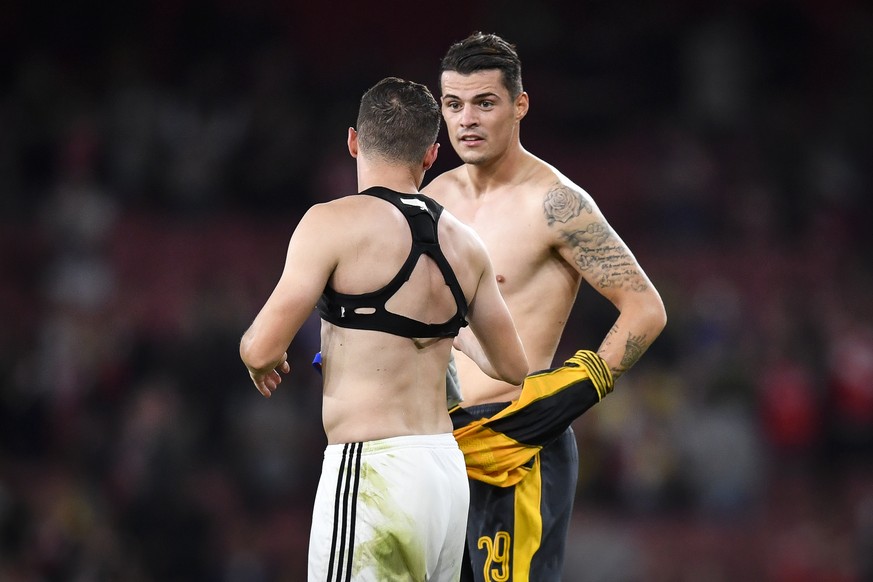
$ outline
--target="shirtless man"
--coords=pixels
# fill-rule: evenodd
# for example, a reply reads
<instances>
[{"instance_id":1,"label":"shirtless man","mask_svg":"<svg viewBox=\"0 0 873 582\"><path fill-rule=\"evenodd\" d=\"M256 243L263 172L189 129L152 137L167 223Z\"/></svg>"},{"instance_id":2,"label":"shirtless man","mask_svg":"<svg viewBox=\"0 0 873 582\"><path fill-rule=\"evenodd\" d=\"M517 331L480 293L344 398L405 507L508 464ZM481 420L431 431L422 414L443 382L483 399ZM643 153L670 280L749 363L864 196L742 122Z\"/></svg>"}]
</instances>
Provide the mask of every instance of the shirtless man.
<instances>
[{"instance_id":1,"label":"shirtless man","mask_svg":"<svg viewBox=\"0 0 873 582\"><path fill-rule=\"evenodd\" d=\"M630 250L607 221L590 195L553 167L525 150L520 143L520 123L529 109L529 95L522 89L521 64L514 47L496 35L476 33L449 48L441 63L441 106L451 144L464 164L435 178L423 191L479 233L492 258L500 289L515 321L532 370L549 369L582 280L614 304L621 313L595 353L580 351L586 364L600 379L589 393L591 400L575 410L576 415L611 391L613 381L634 364L667 324L663 301ZM565 408L561 402L532 419L513 411L513 441L535 442L537 450L515 478L476 465L463 442L470 477L471 501L467 545L469 560L462 580L547 582L560 579L577 478L578 460L575 438L567 418L557 419ZM520 399L521 386L487 376L471 359L457 353L456 363L463 399L462 408L453 412L456 436L471 423L506 413L507 403ZM503 447L486 458L486 463L518 453L506 442L496 442ZM559 438L539 438L561 422ZM566 374L547 381L565 381ZM544 405L547 400L526 399Z\"/></svg>"},{"instance_id":2,"label":"shirtless man","mask_svg":"<svg viewBox=\"0 0 873 582\"><path fill-rule=\"evenodd\" d=\"M240 354L258 391L269 398L290 368L287 359L288 346L317 303L322 319L323 391L323 421L328 443L315 501L309 551L309 580L458 580L464 544L457 532L465 529L469 496L463 457L452 434L452 424L445 405L445 376L454 337L468 323L498 376L510 384L520 384L528 370L526 358L482 242L475 233L418 191L425 173L437 157L440 107L426 86L388 77L363 94L356 126L348 131L348 149L357 162L359 193L312 207L302 218L290 239L285 266L277 285L241 341Z\"/></svg>"}]
</instances>

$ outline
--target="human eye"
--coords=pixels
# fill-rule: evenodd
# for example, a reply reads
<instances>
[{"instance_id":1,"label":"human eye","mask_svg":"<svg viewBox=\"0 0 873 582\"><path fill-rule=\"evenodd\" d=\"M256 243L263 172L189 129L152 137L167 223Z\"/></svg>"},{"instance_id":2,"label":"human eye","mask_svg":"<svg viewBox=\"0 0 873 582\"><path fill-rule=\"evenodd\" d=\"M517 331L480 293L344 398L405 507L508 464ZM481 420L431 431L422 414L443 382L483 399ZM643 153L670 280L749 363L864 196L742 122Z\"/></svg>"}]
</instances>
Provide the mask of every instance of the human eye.
<instances>
[{"instance_id":1,"label":"human eye","mask_svg":"<svg viewBox=\"0 0 873 582\"><path fill-rule=\"evenodd\" d=\"M461 103L456 100L449 100L444 102L444 107L449 110L453 111L457 111L461 109Z\"/></svg>"},{"instance_id":2,"label":"human eye","mask_svg":"<svg viewBox=\"0 0 873 582\"><path fill-rule=\"evenodd\" d=\"M495 104L493 101L489 100L484 100L480 102L479 106L483 109L491 109L493 108Z\"/></svg>"}]
</instances>

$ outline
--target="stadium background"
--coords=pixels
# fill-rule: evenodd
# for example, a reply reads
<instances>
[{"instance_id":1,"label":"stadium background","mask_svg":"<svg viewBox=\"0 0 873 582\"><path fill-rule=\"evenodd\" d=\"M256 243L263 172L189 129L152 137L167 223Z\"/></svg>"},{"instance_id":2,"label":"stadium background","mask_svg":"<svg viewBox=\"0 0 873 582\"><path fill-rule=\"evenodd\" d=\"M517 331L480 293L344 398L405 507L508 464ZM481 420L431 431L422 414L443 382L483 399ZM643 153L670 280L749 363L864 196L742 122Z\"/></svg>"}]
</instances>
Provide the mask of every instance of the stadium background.
<instances>
[{"instance_id":1,"label":"stadium background","mask_svg":"<svg viewBox=\"0 0 873 582\"><path fill-rule=\"evenodd\" d=\"M873 238L870 227L873 105L873 9L861 1L610 2L336 3L142 0L128 3L4 3L0 9L0 548L0 580L302 581L311 505L323 446L318 379L307 363L318 347L317 320L307 322L292 350L293 374L269 402L255 392L237 355L238 339L279 276L289 234L309 204L354 192L354 165L344 146L362 92L381 77L395 75L426 83L437 93L437 63L449 44L478 29L497 32L518 45L532 108L521 130L524 145L591 192L664 295L670 320L662 337L609 398L575 423L582 466L565 576L568 581L873 580ZM583 289L557 358L597 344L615 316L610 305ZM458 163L443 132L441 156L429 177Z\"/></svg>"}]
</instances>

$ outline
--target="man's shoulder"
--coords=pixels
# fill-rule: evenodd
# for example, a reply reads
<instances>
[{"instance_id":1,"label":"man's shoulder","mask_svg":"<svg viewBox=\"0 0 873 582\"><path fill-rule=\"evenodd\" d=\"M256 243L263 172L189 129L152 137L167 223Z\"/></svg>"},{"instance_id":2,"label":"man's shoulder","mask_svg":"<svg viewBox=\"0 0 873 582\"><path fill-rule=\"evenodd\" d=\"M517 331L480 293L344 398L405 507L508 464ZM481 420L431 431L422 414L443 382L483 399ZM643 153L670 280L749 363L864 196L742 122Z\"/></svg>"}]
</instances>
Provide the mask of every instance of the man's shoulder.
<instances>
[{"instance_id":1,"label":"man's shoulder","mask_svg":"<svg viewBox=\"0 0 873 582\"><path fill-rule=\"evenodd\" d=\"M368 202L367 197L358 195L349 195L327 201L316 203L309 207L299 224L306 224L324 234L328 233L333 236L348 229L352 225L360 223L361 214L366 211L365 206Z\"/></svg>"},{"instance_id":2,"label":"man's shoulder","mask_svg":"<svg viewBox=\"0 0 873 582\"><path fill-rule=\"evenodd\" d=\"M466 175L463 170L463 166L460 166L444 172L436 176L426 185L422 188L421 192L426 195L432 197L438 197L450 189L456 189L465 183L464 179Z\"/></svg>"},{"instance_id":3,"label":"man's shoulder","mask_svg":"<svg viewBox=\"0 0 873 582\"><path fill-rule=\"evenodd\" d=\"M531 180L537 182L548 190L557 187L562 187L584 193L584 190L553 165L538 158L535 167L535 178Z\"/></svg>"},{"instance_id":4,"label":"man's shoulder","mask_svg":"<svg viewBox=\"0 0 873 582\"><path fill-rule=\"evenodd\" d=\"M587 197L587 193L553 165L528 152L523 163L519 164L516 171L506 185L508 189L530 200L540 202L556 189L572 190Z\"/></svg>"},{"instance_id":5,"label":"man's shoulder","mask_svg":"<svg viewBox=\"0 0 873 582\"><path fill-rule=\"evenodd\" d=\"M311 206L309 210L310 213L325 215L348 213L368 203L374 198L356 193L336 198L328 201L317 203Z\"/></svg>"}]
</instances>

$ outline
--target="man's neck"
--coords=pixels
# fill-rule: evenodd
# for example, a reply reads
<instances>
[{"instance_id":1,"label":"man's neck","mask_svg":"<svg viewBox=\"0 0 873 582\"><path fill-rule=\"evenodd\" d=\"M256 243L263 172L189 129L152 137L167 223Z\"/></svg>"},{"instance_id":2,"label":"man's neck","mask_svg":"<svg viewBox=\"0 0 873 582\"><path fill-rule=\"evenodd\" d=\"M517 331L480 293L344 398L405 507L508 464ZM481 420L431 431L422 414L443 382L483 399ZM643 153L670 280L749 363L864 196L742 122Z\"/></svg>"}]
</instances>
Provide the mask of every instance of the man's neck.
<instances>
[{"instance_id":1,"label":"man's neck","mask_svg":"<svg viewBox=\"0 0 873 582\"><path fill-rule=\"evenodd\" d=\"M358 191L361 192L369 188L379 186L402 193L418 193L421 178L405 167L382 165L372 165L365 167L358 166Z\"/></svg>"},{"instance_id":2,"label":"man's neck","mask_svg":"<svg viewBox=\"0 0 873 582\"><path fill-rule=\"evenodd\" d=\"M532 157L519 145L513 148L504 155L488 164L477 164L465 163L463 167L467 173L474 195L484 195L490 191L518 182L518 176L524 174Z\"/></svg>"}]
</instances>

